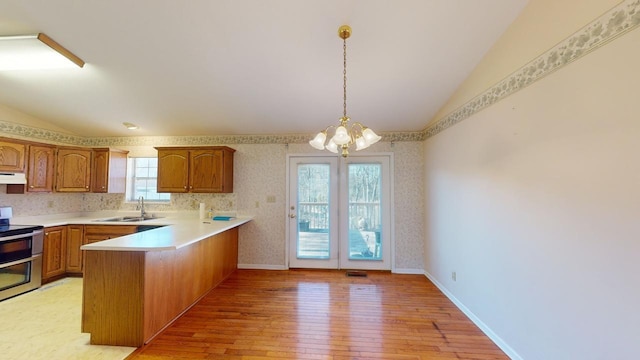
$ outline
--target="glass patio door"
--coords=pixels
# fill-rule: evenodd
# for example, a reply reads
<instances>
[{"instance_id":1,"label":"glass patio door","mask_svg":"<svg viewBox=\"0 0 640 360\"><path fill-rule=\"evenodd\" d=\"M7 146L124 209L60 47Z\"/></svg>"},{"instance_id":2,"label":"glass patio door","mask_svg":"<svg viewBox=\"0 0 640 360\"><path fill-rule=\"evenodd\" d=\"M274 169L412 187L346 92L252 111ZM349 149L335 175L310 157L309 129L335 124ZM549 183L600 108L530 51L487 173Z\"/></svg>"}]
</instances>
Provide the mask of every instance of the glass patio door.
<instances>
[{"instance_id":1,"label":"glass patio door","mask_svg":"<svg viewBox=\"0 0 640 360\"><path fill-rule=\"evenodd\" d=\"M391 268L390 223L390 161L388 156L354 156L344 159L337 157L314 156L306 157L290 156L289 161L289 207L288 212L289 268L316 268L375 269L386 270Z\"/></svg>"},{"instance_id":2,"label":"glass patio door","mask_svg":"<svg viewBox=\"0 0 640 360\"><path fill-rule=\"evenodd\" d=\"M289 266L295 268L338 268L338 157L291 157L289 164L289 236L290 240L289 257Z\"/></svg>"},{"instance_id":3,"label":"glass patio door","mask_svg":"<svg viewBox=\"0 0 640 360\"><path fill-rule=\"evenodd\" d=\"M388 156L354 156L346 159L343 174L340 178L340 187L341 191L340 202L341 215L340 230L340 267L348 269L377 270L391 270L390 261L390 205L390 165Z\"/></svg>"}]
</instances>

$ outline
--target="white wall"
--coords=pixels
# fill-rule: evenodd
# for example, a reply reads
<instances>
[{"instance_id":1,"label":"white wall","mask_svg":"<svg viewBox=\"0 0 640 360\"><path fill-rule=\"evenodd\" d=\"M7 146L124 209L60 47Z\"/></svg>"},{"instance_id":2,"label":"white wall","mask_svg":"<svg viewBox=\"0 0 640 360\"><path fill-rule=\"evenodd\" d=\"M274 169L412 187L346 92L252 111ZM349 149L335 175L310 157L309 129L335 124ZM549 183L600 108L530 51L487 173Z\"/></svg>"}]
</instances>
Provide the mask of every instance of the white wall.
<instances>
[{"instance_id":1,"label":"white wall","mask_svg":"<svg viewBox=\"0 0 640 360\"><path fill-rule=\"evenodd\" d=\"M513 358L534 359L636 359L640 332L640 220L640 118L637 106L640 95L640 30L636 29L427 140L424 145L426 202L425 271L511 349ZM451 271L457 272L457 282L451 279Z\"/></svg>"}]
</instances>

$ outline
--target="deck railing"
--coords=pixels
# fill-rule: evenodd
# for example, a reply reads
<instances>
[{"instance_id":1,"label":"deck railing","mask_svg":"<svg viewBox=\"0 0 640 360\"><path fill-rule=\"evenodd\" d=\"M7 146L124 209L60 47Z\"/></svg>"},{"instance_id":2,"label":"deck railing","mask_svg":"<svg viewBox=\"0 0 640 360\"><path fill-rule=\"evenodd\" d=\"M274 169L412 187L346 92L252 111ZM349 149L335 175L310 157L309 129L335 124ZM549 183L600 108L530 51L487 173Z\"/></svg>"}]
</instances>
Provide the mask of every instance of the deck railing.
<instances>
[{"instance_id":1,"label":"deck railing","mask_svg":"<svg viewBox=\"0 0 640 360\"><path fill-rule=\"evenodd\" d=\"M299 208L298 215L300 231L328 231L329 227L329 204L325 202L299 202ZM380 209L380 204L376 202L353 202L349 204L349 229L368 230L379 229L381 216Z\"/></svg>"}]
</instances>

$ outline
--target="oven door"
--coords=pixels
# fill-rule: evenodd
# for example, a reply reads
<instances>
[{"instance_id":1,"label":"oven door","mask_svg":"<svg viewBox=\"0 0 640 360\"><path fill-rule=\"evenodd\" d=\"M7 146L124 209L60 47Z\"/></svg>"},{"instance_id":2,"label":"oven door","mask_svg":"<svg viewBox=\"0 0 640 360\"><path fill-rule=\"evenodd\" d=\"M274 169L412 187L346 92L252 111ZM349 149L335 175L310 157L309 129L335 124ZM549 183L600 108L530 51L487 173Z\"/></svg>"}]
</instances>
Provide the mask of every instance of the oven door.
<instances>
[{"instance_id":1,"label":"oven door","mask_svg":"<svg viewBox=\"0 0 640 360\"><path fill-rule=\"evenodd\" d=\"M0 301L8 298L37 288L41 286L42 255L38 254L27 258L11 262L0 265Z\"/></svg>"}]
</instances>

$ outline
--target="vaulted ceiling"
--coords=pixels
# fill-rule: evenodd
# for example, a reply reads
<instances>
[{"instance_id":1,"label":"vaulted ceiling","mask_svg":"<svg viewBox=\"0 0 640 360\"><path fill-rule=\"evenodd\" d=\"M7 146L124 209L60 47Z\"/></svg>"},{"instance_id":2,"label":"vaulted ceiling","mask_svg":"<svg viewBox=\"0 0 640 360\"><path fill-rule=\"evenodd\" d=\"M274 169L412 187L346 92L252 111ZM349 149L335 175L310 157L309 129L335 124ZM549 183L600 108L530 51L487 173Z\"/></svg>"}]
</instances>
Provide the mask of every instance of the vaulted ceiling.
<instances>
[{"instance_id":1,"label":"vaulted ceiling","mask_svg":"<svg viewBox=\"0 0 640 360\"><path fill-rule=\"evenodd\" d=\"M0 104L32 116L80 136L312 134L337 121L342 114L342 41L336 33L340 25L349 24L354 32L347 42L347 107L349 116L380 132L422 130L524 7L526 0L370 0L366 1L306 0L199 0L180 1L160 0L55 0L2 0L0 4L0 36L43 32L87 62L83 69L0 72ZM124 128L123 121L141 126L134 133Z\"/></svg>"}]
</instances>

